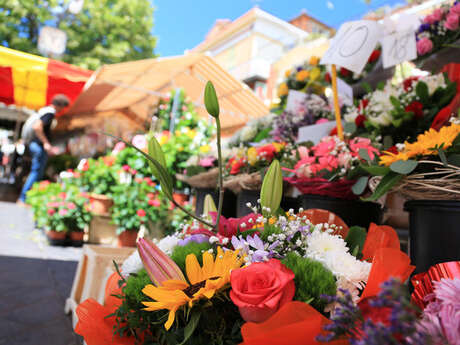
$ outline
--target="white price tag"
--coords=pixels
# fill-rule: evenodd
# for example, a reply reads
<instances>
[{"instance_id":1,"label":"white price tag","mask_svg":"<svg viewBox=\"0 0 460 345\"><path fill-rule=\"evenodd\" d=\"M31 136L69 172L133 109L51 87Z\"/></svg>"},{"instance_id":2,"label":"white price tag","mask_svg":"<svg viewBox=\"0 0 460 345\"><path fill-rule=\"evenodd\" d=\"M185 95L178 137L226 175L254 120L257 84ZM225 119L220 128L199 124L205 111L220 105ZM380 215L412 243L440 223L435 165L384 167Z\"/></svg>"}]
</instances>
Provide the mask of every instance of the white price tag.
<instances>
[{"instance_id":1,"label":"white price tag","mask_svg":"<svg viewBox=\"0 0 460 345\"><path fill-rule=\"evenodd\" d=\"M361 73L381 36L381 27L376 21L361 20L359 21L347 22L343 24L335 36L329 48L323 56L320 62L322 64L335 64L339 66L344 67L356 73Z\"/></svg>"},{"instance_id":2,"label":"white price tag","mask_svg":"<svg viewBox=\"0 0 460 345\"><path fill-rule=\"evenodd\" d=\"M323 123L307 126L300 127L298 131L298 136L297 143L308 142L306 141L311 141L315 144L318 144L323 137L328 136L331 131L336 125L336 121L331 121Z\"/></svg>"},{"instance_id":3,"label":"white price tag","mask_svg":"<svg viewBox=\"0 0 460 345\"><path fill-rule=\"evenodd\" d=\"M383 41L382 54L383 52L383 67L386 68L399 64L405 61L409 61L413 60L417 57L416 42L416 38L415 33L412 29L408 31L400 32L384 36Z\"/></svg>"},{"instance_id":4,"label":"white price tag","mask_svg":"<svg viewBox=\"0 0 460 345\"><path fill-rule=\"evenodd\" d=\"M348 84L346 82L339 78L337 78L337 89L339 96L339 97L344 104L349 105L353 105L353 88Z\"/></svg>"},{"instance_id":5,"label":"white price tag","mask_svg":"<svg viewBox=\"0 0 460 345\"><path fill-rule=\"evenodd\" d=\"M305 114L307 111L305 104L305 100L307 96L304 92L293 90L289 90L285 111L288 112L296 114Z\"/></svg>"}]
</instances>

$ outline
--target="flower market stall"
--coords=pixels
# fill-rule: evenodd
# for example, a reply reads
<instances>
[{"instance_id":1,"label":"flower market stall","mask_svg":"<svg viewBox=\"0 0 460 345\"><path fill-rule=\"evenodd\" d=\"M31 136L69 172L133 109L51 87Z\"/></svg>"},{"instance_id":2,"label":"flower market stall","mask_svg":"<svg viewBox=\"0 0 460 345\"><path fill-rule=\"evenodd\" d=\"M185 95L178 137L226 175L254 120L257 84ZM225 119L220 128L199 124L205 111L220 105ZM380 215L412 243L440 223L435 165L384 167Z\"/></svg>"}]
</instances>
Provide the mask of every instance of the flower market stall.
<instances>
[{"instance_id":1,"label":"flower market stall","mask_svg":"<svg viewBox=\"0 0 460 345\"><path fill-rule=\"evenodd\" d=\"M424 39L435 41L432 59L443 46L433 37L441 26L450 31L445 38L450 45L456 38L457 3L437 9L422 23L437 26L404 32L383 30L379 22L364 20L344 23L322 58L312 58L288 71L279 87L280 102L270 115L251 93L214 65L211 58L195 55L104 66L70 111L84 124L84 117L120 114L147 131L127 140L115 136L116 145L106 156L82 161L77 169L63 173L61 184L38 183L30 192L36 217L47 230L76 232L107 211L121 242L138 247L123 263L114 260L113 273L105 282L105 296L91 296L75 305L75 333L82 335L88 345L117 344L243 344L248 345L271 344L457 344L460 337L460 239L457 225L460 221L459 181L460 175L460 66L450 61L432 73L406 76L400 84L391 78L395 66L409 60L419 64ZM409 213L408 224L396 229L386 219L391 196L401 198L397 211ZM191 185L201 202L185 203L181 193ZM357 92L356 83L377 79ZM395 54L395 47L411 49L411 54Z\"/></svg>"}]
</instances>

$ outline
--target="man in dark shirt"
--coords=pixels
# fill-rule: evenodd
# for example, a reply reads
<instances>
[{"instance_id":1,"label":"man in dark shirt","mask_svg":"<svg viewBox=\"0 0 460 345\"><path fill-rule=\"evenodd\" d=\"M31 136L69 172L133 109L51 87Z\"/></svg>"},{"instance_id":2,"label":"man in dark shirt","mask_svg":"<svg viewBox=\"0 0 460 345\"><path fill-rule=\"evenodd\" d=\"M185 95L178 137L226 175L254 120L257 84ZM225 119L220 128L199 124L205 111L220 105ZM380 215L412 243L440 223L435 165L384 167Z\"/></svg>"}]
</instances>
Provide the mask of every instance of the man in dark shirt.
<instances>
[{"instance_id":1,"label":"man in dark shirt","mask_svg":"<svg viewBox=\"0 0 460 345\"><path fill-rule=\"evenodd\" d=\"M52 122L56 114L60 112L69 105L69 100L66 95L59 94L53 97L51 105L40 109L39 112L40 118L35 121L33 125L34 135L28 146L29 151L32 157L31 171L22 189L20 196L18 200L18 204L24 204L26 197L26 193L32 186L35 182L40 180L43 176L49 154L56 154L57 148L52 146L50 143L50 135Z\"/></svg>"}]
</instances>

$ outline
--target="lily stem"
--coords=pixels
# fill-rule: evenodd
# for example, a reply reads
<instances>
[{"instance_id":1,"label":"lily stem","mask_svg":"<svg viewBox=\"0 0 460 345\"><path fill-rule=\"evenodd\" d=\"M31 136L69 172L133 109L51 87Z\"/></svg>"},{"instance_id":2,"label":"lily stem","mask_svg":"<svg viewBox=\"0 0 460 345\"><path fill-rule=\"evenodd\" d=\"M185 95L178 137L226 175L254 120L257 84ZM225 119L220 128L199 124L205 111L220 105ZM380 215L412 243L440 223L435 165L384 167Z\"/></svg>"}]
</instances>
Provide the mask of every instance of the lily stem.
<instances>
[{"instance_id":1,"label":"lily stem","mask_svg":"<svg viewBox=\"0 0 460 345\"><path fill-rule=\"evenodd\" d=\"M174 200L174 198L171 198L171 200L175 206L191 217L203 224L212 228L214 226L212 223L208 222L201 218L197 216L190 212Z\"/></svg>"},{"instance_id":2,"label":"lily stem","mask_svg":"<svg viewBox=\"0 0 460 345\"><path fill-rule=\"evenodd\" d=\"M218 180L219 197L217 217L215 227L215 231L218 232L220 219L222 212L224 192L223 185L223 169L222 160L221 137L221 126L219 117L218 116L216 117L217 137L218 162L219 171Z\"/></svg>"}]
</instances>

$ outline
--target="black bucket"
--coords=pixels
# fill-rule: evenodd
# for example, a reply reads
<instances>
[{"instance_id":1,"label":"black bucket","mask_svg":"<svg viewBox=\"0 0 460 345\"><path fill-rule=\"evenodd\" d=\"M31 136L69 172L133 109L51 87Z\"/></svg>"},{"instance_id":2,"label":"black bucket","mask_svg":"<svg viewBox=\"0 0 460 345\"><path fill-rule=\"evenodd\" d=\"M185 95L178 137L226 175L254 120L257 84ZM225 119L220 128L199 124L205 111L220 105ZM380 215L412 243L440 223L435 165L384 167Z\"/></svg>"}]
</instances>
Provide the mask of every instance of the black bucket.
<instances>
[{"instance_id":1,"label":"black bucket","mask_svg":"<svg viewBox=\"0 0 460 345\"><path fill-rule=\"evenodd\" d=\"M217 208L218 206L218 190L213 188L196 188L195 191L196 200L195 213L197 216L201 216L203 214L204 202L205 198L207 194L211 195ZM236 216L236 197L234 193L228 190L224 190L224 195L222 211L223 216L227 218Z\"/></svg>"},{"instance_id":2,"label":"black bucket","mask_svg":"<svg viewBox=\"0 0 460 345\"><path fill-rule=\"evenodd\" d=\"M350 200L342 199L319 195L304 194L304 195L299 196L301 206L304 210L311 209L324 209L334 213L340 217L349 227L354 226L360 226L368 229L370 223L381 224L383 214L383 210L380 204L372 202L365 202L357 200Z\"/></svg>"},{"instance_id":3,"label":"black bucket","mask_svg":"<svg viewBox=\"0 0 460 345\"><path fill-rule=\"evenodd\" d=\"M405 202L404 209L409 212L409 224L410 228L409 237L409 251L412 264L416 265L415 273L425 272L432 266L438 263L460 260L460 232L459 228L460 220L460 201L417 200Z\"/></svg>"},{"instance_id":4,"label":"black bucket","mask_svg":"<svg viewBox=\"0 0 460 345\"><path fill-rule=\"evenodd\" d=\"M242 190L237 196L237 217L242 217L253 212L250 208L247 207L247 203L250 202L253 207L258 205L257 201L260 197L260 191L256 190L257 191L249 190ZM284 211L287 211L292 208L296 213L300 207L299 203L299 199L295 198L283 196L281 201L280 206Z\"/></svg>"}]
</instances>

